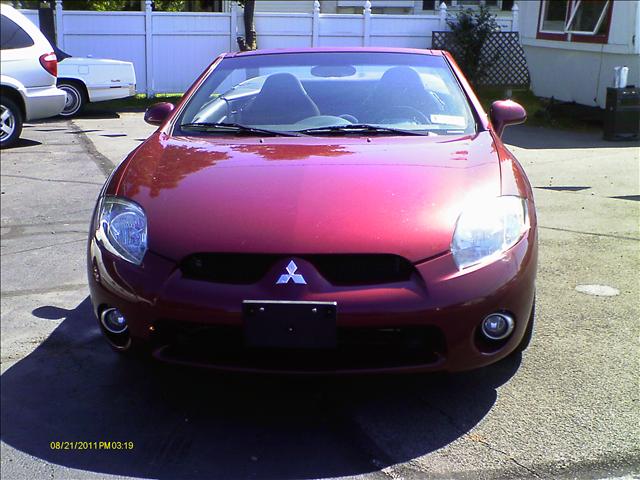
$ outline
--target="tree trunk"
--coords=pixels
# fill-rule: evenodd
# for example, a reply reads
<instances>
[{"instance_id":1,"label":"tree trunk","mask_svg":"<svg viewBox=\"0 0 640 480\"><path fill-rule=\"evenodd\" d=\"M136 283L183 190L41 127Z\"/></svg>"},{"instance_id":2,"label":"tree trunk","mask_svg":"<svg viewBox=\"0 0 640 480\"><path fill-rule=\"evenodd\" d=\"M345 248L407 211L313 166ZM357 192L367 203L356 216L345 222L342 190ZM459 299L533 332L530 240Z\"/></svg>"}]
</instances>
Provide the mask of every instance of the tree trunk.
<instances>
[{"instance_id":1,"label":"tree trunk","mask_svg":"<svg viewBox=\"0 0 640 480\"><path fill-rule=\"evenodd\" d=\"M244 20L245 35L245 39L238 39L238 43L241 51L252 50L257 50L257 36L255 28L254 14L255 10L255 0L245 0L244 5L244 12L243 16Z\"/></svg>"},{"instance_id":2,"label":"tree trunk","mask_svg":"<svg viewBox=\"0 0 640 480\"><path fill-rule=\"evenodd\" d=\"M40 30L51 44L57 46L57 39L55 33L55 23L53 10L50 4L41 3L38 9L39 26Z\"/></svg>"}]
</instances>

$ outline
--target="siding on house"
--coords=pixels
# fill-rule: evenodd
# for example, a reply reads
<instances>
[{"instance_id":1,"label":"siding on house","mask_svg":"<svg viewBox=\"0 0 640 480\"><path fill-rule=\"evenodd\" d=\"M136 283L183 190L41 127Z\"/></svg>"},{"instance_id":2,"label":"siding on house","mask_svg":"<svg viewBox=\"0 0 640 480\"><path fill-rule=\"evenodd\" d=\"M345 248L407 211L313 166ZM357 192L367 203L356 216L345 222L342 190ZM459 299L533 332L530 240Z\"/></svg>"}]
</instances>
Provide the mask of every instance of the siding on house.
<instances>
[{"instance_id":1,"label":"siding on house","mask_svg":"<svg viewBox=\"0 0 640 480\"><path fill-rule=\"evenodd\" d=\"M313 9L314 0L258 0L256 3L256 12L267 12L290 13L311 13Z\"/></svg>"},{"instance_id":2,"label":"siding on house","mask_svg":"<svg viewBox=\"0 0 640 480\"><path fill-rule=\"evenodd\" d=\"M606 44L587 43L537 39L537 35L540 4L540 0L520 2L520 34L531 77L531 88L536 95L568 102L575 102L583 105L605 107L606 99L606 88L612 85L613 77L613 67L618 66L629 66L628 84L640 85L640 2L619 0L614 0L608 40Z\"/></svg>"}]
</instances>

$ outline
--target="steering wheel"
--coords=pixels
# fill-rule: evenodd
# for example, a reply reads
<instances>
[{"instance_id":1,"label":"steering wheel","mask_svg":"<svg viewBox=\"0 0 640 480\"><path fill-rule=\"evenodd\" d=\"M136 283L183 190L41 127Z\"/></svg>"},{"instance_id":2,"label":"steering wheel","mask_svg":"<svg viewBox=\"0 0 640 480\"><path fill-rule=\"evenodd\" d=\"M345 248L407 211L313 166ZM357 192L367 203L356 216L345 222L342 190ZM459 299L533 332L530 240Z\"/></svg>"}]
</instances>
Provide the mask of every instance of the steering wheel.
<instances>
[{"instance_id":1,"label":"steering wheel","mask_svg":"<svg viewBox=\"0 0 640 480\"><path fill-rule=\"evenodd\" d=\"M379 123L393 123L399 121L412 121L417 124L432 124L425 114L413 107L409 106L394 106L382 110L378 116L379 118Z\"/></svg>"}]
</instances>

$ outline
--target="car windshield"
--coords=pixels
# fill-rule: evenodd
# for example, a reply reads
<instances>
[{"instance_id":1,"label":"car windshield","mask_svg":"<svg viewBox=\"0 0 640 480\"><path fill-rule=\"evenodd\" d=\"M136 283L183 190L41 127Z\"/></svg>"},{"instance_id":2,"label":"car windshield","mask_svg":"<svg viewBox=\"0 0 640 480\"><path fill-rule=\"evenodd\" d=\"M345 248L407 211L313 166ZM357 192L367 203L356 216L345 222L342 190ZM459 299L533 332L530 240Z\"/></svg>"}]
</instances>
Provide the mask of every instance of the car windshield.
<instances>
[{"instance_id":1,"label":"car windshield","mask_svg":"<svg viewBox=\"0 0 640 480\"><path fill-rule=\"evenodd\" d=\"M247 134L362 135L383 134L407 134L454 135L474 133L476 125L466 97L444 57L424 54L373 52L307 52L252 55L224 58L193 95L178 120L178 131L183 134L203 133L210 134L225 134L240 132Z\"/></svg>"}]
</instances>

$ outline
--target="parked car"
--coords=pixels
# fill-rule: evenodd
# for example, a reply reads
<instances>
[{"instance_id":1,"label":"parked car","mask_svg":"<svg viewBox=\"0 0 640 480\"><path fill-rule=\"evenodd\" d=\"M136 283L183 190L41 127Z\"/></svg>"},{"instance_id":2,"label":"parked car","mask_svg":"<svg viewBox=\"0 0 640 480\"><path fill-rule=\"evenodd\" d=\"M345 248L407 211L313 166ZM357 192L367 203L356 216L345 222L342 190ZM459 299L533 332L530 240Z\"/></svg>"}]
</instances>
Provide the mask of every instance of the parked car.
<instances>
[{"instance_id":1,"label":"parked car","mask_svg":"<svg viewBox=\"0 0 640 480\"><path fill-rule=\"evenodd\" d=\"M50 43L35 25L19 12L10 6L3 3L0 6L0 65L1 69L0 80L0 147L4 148L12 145L21 137L23 121L51 117L61 112L67 95L56 87L56 79L58 63Z\"/></svg>"},{"instance_id":2,"label":"parked car","mask_svg":"<svg viewBox=\"0 0 640 480\"><path fill-rule=\"evenodd\" d=\"M54 47L59 60L58 67L58 79L57 84L67 95L65 106L60 115L64 117L71 117L81 112L87 103L111 100L133 96L136 92L136 78L133 63L125 61L87 57L78 57L70 55L56 47Z\"/></svg>"},{"instance_id":3,"label":"parked car","mask_svg":"<svg viewBox=\"0 0 640 480\"><path fill-rule=\"evenodd\" d=\"M505 126L525 121L525 110L513 101L494 102L489 119L449 53L426 50L370 48L327 48L235 53L220 56L185 95L177 107L164 102L148 109L144 119L160 128L130 154L105 183L97 203L88 240L88 268L91 297L100 328L115 351L151 354L160 361L234 371L319 373L454 371L478 368L524 350L532 338L537 260L536 212L531 186L520 164L500 140Z\"/></svg>"}]
</instances>

